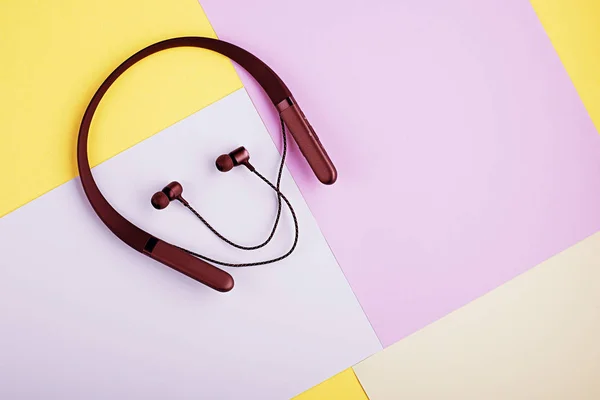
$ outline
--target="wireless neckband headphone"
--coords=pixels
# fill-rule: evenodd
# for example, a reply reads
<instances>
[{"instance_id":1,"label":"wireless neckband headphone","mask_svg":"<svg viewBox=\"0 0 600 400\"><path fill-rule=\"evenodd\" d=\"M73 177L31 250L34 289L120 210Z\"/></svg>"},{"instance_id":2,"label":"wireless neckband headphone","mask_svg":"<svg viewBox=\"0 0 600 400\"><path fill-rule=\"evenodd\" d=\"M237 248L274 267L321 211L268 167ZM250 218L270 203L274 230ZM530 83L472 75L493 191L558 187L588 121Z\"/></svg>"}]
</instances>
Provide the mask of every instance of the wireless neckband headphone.
<instances>
[{"instance_id":1,"label":"wireless neckband headphone","mask_svg":"<svg viewBox=\"0 0 600 400\"><path fill-rule=\"evenodd\" d=\"M142 49L118 66L106 79L95 93L84 114L79 130L77 148L77 163L83 189L93 209L106 226L120 239L134 249L218 291L227 292L233 288L234 282L230 274L210 264L210 262L228 266L247 266L260 265L278 261L288 256L295 248L298 237L298 226L296 216L288 200L278 189L285 158L286 145L285 126L289 129L303 155L318 179L324 184L334 184L338 173L314 131L288 89L276 73L255 56L245 50L230 43L215 39L203 37L178 37L159 42ZM249 162L249 153L242 147L218 158L216 162L217 169L227 171L238 165L243 165L269 185L278 195L278 211L273 230L267 240L260 245L248 247L237 245L221 235L182 198L183 187L174 181L152 196L152 205L158 209L164 208L173 200L178 200L195 214L211 231L231 245L246 250L253 250L264 246L272 237L278 224L282 198L293 215L296 234L292 248L285 255L266 261L243 264L235 264L220 262L171 244L159 239L136 226L116 211L108 202L99 190L91 172L88 155L88 135L93 116L102 98L112 84L129 68L142 59L160 51L178 47L195 47L211 50L230 58L246 70L262 87L278 111L281 119L283 140L284 147L276 186L272 184L255 170Z\"/></svg>"}]
</instances>

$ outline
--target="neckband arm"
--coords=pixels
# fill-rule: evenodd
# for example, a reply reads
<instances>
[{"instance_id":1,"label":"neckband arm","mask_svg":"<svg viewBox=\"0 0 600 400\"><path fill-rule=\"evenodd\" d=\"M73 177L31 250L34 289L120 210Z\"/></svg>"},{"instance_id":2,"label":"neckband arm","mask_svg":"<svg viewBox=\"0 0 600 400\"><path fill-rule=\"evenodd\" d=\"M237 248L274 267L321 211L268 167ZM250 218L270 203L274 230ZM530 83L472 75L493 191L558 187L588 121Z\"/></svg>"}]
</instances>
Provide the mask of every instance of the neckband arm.
<instances>
[{"instance_id":1,"label":"neckband arm","mask_svg":"<svg viewBox=\"0 0 600 400\"><path fill-rule=\"evenodd\" d=\"M88 137L93 116L101 100L112 84L128 69L139 61L157 52L176 47L194 47L212 50L229 58L249 72L263 88L277 109L299 146L302 153L321 182L328 184L335 182L337 173L314 131L308 122L286 86L273 70L252 54L230 43L206 37L179 37L158 42L139 51L127 59L108 76L95 93L83 116L78 135L77 152L77 160L79 173L84 192L95 212L107 227L124 242L134 249L214 289L227 292L233 288L233 279L230 274L193 256L174 246L157 238L134 225L115 210L101 193L93 177L89 163L88 150Z\"/></svg>"}]
</instances>

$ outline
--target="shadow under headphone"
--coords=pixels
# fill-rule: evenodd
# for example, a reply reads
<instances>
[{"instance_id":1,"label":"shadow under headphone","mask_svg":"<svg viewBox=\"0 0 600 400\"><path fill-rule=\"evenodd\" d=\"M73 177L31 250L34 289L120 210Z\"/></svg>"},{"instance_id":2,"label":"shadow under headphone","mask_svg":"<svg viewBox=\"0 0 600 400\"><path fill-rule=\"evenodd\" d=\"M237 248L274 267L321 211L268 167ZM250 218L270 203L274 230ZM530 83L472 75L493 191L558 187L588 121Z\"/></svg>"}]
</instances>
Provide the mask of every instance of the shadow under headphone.
<instances>
[{"instance_id":1,"label":"shadow under headphone","mask_svg":"<svg viewBox=\"0 0 600 400\"><path fill-rule=\"evenodd\" d=\"M227 266L245 266L260 265L278 261L288 256L295 248L298 238L298 224L292 206L279 189L282 170L285 161L286 143L285 126L289 129L303 155L318 179L324 184L333 184L337 177L337 172L316 134L286 86L273 70L252 54L230 43L215 39L203 37L179 37L162 41L146 47L130 57L115 69L98 88L84 114L79 130L77 146L77 163L83 189L93 209L106 226L120 239L134 249L218 291L227 292L233 288L234 280L230 274L210 264L210 262ZM296 233L293 247L284 255L267 261L243 264L233 264L217 261L166 242L146 232L133 224L115 210L101 193L93 177L90 167L88 155L88 135L93 116L103 96L120 75L137 62L157 52L176 47L195 47L211 50L229 58L245 69L262 87L278 111L281 121L284 147L276 186L256 171L249 161L249 153L242 147L218 158L215 164L219 170L226 171L238 165L244 165L274 190L278 198L278 212L272 232L266 241L257 246L246 247L235 244L221 235L196 212L182 196L183 188L178 182L172 182L152 197L152 205L158 209L164 208L173 200L178 200L189 209L214 233L232 246L247 250L254 250L267 244L273 236L278 223L281 209L281 198L286 203L293 216Z\"/></svg>"}]
</instances>

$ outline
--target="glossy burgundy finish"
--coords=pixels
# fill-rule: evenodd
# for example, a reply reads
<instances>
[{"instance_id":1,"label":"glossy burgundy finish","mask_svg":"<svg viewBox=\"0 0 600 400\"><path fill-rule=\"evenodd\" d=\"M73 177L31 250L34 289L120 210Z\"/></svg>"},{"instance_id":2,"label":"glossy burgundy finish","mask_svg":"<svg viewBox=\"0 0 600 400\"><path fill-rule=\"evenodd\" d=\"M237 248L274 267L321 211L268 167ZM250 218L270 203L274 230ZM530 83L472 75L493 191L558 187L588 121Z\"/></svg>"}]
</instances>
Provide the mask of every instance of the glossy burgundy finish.
<instances>
[{"instance_id":1,"label":"glossy burgundy finish","mask_svg":"<svg viewBox=\"0 0 600 400\"><path fill-rule=\"evenodd\" d=\"M235 166L243 165L247 167L250 171L254 171L254 167L249 162L250 157L249 152L244 148L246 147L240 146L228 154L232 159Z\"/></svg>"},{"instance_id":2,"label":"glossy burgundy finish","mask_svg":"<svg viewBox=\"0 0 600 400\"><path fill-rule=\"evenodd\" d=\"M254 171L254 167L250 164L249 160L250 156L248 151L242 146L229 153L219 156L216 161L216 166L219 171L224 172L230 171L233 167L243 165L247 167L250 171Z\"/></svg>"},{"instance_id":3,"label":"glossy burgundy finish","mask_svg":"<svg viewBox=\"0 0 600 400\"><path fill-rule=\"evenodd\" d=\"M169 198L166 194L161 191L162 192L157 192L152 196L151 201L152 206L156 209L161 210L165 208L169 205L171 200Z\"/></svg>"},{"instance_id":4,"label":"glossy burgundy finish","mask_svg":"<svg viewBox=\"0 0 600 400\"><path fill-rule=\"evenodd\" d=\"M206 37L178 37L153 44L141 50L126 60L113 71L100 86L92 98L83 116L79 131L77 146L77 163L83 189L93 209L106 226L119 238L134 249L216 290L224 292L231 290L234 284L232 276L198 258L192 256L183 250L157 238L134 225L117 212L100 192L91 172L88 154L88 139L90 126L95 112L101 100L111 85L129 68L141 60L153 54L167 49L179 47L195 47L211 50L230 58L249 72L263 88L275 106L287 102L287 107L280 111L282 117L296 139L304 155L321 182L329 184L334 182L336 177L335 169L300 110L294 102L289 90L273 70L252 54L230 43ZM161 192L168 198L176 188L172 187L166 192ZM155 200L160 207L164 201L159 195ZM178 200L185 202L180 193ZM251 169L250 163L246 161L245 165Z\"/></svg>"},{"instance_id":5,"label":"glossy burgundy finish","mask_svg":"<svg viewBox=\"0 0 600 400\"><path fill-rule=\"evenodd\" d=\"M150 253L145 253L154 259L204 284L220 292L226 292L232 289L234 285L234 281L231 275L226 272L195 257L172 245L163 241L159 240Z\"/></svg>"},{"instance_id":6,"label":"glossy burgundy finish","mask_svg":"<svg viewBox=\"0 0 600 400\"><path fill-rule=\"evenodd\" d=\"M183 191L183 187L182 186L179 182L175 181L173 181L163 188L163 193L164 193L168 196L170 200L179 199L182 195Z\"/></svg>"},{"instance_id":7,"label":"glossy burgundy finish","mask_svg":"<svg viewBox=\"0 0 600 400\"><path fill-rule=\"evenodd\" d=\"M234 162L230 155L228 154L223 154L218 157L215 163L218 170L222 172L227 172L234 168Z\"/></svg>"},{"instance_id":8,"label":"glossy burgundy finish","mask_svg":"<svg viewBox=\"0 0 600 400\"><path fill-rule=\"evenodd\" d=\"M186 200L182 197L183 189L182 185L178 182L175 181L170 183L166 186L161 191L154 194L151 199L151 203L153 207L160 210L165 208L169 205L171 201L176 200L181 201L184 205L188 204Z\"/></svg>"},{"instance_id":9,"label":"glossy burgundy finish","mask_svg":"<svg viewBox=\"0 0 600 400\"><path fill-rule=\"evenodd\" d=\"M321 182L328 185L333 184L337 179L337 171L321 143L316 133L304 115L301 109L294 101L292 96L277 104L277 107L284 122L290 131L303 155L306 159L314 173Z\"/></svg>"},{"instance_id":10,"label":"glossy burgundy finish","mask_svg":"<svg viewBox=\"0 0 600 400\"><path fill-rule=\"evenodd\" d=\"M246 147L241 146L229 153L229 155L233 161L235 166L242 165L243 165L248 162L250 157L249 152L244 148Z\"/></svg>"}]
</instances>

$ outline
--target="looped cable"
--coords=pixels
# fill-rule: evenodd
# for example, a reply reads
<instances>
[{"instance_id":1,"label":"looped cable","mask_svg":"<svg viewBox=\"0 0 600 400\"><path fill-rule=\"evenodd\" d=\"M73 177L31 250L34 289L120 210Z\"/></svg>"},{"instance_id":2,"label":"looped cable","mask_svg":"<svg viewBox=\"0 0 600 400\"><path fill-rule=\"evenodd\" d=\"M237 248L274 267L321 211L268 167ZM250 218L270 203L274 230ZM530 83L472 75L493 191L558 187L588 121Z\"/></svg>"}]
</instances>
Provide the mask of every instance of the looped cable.
<instances>
[{"instance_id":1,"label":"looped cable","mask_svg":"<svg viewBox=\"0 0 600 400\"><path fill-rule=\"evenodd\" d=\"M280 220L282 206L281 201L283 199L290 211L293 219L295 232L294 240L290 249L284 254L275 258L262 261L246 263L232 263L220 261L200 254L181 247L180 249L192 255L211 263L229 267L246 267L263 265L273 263L282 260L290 255L296 248L299 237L299 230L297 217L291 204L285 196L280 190L280 185L287 152L287 138L284 120L280 118L283 143L282 155L278 171L276 185L273 184L255 169L251 171L276 192L278 203L276 218L272 229L266 240L259 244L254 246L246 246L237 244L220 233L188 203L183 205L188 209L214 234L219 238L228 244L236 248L244 250L255 250L263 247L269 243L274 236Z\"/></svg>"}]
</instances>

